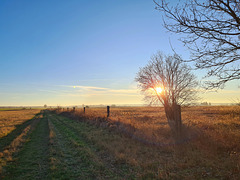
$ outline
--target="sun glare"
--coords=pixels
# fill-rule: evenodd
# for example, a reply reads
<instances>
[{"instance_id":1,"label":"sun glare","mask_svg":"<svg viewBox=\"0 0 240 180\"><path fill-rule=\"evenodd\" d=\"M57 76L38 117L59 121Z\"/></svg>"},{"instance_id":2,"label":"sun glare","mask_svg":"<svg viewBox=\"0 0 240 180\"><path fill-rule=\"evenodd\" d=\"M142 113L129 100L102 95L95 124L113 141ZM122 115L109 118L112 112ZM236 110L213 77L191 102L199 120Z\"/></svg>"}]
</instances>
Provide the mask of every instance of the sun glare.
<instances>
[{"instance_id":1,"label":"sun glare","mask_svg":"<svg viewBox=\"0 0 240 180\"><path fill-rule=\"evenodd\" d=\"M162 93L162 91L163 91L161 87L156 87L156 90L158 94Z\"/></svg>"}]
</instances>

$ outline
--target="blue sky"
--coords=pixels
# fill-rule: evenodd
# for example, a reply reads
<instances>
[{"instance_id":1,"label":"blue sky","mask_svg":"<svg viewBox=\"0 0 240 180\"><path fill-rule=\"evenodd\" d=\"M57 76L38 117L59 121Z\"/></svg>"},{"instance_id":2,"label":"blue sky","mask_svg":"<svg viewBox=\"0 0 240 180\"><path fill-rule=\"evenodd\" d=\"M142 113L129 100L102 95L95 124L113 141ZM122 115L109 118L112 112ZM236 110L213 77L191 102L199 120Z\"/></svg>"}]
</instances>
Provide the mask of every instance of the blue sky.
<instances>
[{"instance_id":1,"label":"blue sky","mask_svg":"<svg viewBox=\"0 0 240 180\"><path fill-rule=\"evenodd\" d=\"M134 81L135 76L140 67L145 66L151 55L158 50L160 50L167 54L171 53L170 41L183 58L188 58L188 51L182 47L182 44L177 40L179 37L166 31L162 26L162 18L160 13L154 9L155 6L152 0L120 0L116 1L110 0L94 0L90 1L84 0L43 0L39 1L23 0L0 0L0 105L47 105L110 104L139 104L144 103ZM224 92L234 91L227 99L239 97L238 89L235 82L215 97ZM218 98L212 99L213 95L203 95L205 101L223 102L222 95Z\"/></svg>"}]
</instances>

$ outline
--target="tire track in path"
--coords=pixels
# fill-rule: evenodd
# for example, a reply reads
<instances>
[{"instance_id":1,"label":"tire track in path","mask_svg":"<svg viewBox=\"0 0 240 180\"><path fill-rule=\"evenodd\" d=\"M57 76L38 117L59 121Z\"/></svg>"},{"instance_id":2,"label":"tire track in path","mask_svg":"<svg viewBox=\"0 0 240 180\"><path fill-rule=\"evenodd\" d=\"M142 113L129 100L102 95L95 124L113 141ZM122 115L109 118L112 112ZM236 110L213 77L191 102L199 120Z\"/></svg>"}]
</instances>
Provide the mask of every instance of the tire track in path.
<instances>
[{"instance_id":1,"label":"tire track in path","mask_svg":"<svg viewBox=\"0 0 240 180\"><path fill-rule=\"evenodd\" d=\"M64 179L68 178L73 179L116 179L115 175L104 166L101 161L97 158L95 153L89 147L89 145L80 138L79 134L73 131L63 123L55 116L49 115L49 121L50 133L51 137L50 140L52 148L50 148L52 177L59 179Z\"/></svg>"},{"instance_id":2,"label":"tire track in path","mask_svg":"<svg viewBox=\"0 0 240 180\"><path fill-rule=\"evenodd\" d=\"M75 137L75 141L80 141L83 145L84 146L88 148L88 151L90 151L95 161L99 162L104 168L108 170L112 177L119 179L135 179L135 174L130 166L128 165L124 162L117 162L120 161L116 159L113 155L113 154L109 153L104 147L100 146L102 139L100 138L99 137L99 142L94 142L88 137L88 133L91 133L91 131L96 131L96 127L90 125L82 122L78 122L74 120L57 115L53 114L49 115L53 117L54 117L56 122L57 122L66 129L68 129L69 133L74 134L71 138ZM102 134L107 133L105 132L100 130Z\"/></svg>"}]
</instances>

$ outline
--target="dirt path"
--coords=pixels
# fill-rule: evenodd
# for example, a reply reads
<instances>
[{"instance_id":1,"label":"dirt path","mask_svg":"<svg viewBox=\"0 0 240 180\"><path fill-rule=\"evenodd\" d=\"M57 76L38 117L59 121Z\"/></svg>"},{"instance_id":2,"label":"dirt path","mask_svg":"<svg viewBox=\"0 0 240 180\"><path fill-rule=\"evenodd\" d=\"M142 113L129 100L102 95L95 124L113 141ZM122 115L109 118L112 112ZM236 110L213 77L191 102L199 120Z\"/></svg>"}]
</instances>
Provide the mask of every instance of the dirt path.
<instances>
[{"instance_id":1,"label":"dirt path","mask_svg":"<svg viewBox=\"0 0 240 180\"><path fill-rule=\"evenodd\" d=\"M28 135L28 139L19 152L14 155L13 161L8 163L2 176L3 179L127 179L132 179L134 176L129 173L129 170L126 164L116 165L110 154L102 149L92 142L83 135L87 133L91 130L90 126L84 123L78 123L73 120L56 115L46 111L43 116L35 126L34 130Z\"/></svg>"}]
</instances>

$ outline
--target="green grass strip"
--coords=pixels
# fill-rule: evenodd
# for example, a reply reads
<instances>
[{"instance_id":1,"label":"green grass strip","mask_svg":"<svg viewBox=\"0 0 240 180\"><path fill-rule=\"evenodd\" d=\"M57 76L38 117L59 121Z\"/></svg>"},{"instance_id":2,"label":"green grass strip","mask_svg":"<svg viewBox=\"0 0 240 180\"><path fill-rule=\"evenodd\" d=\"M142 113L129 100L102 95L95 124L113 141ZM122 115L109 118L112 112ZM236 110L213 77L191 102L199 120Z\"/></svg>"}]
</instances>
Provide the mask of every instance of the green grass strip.
<instances>
[{"instance_id":1,"label":"green grass strip","mask_svg":"<svg viewBox=\"0 0 240 180\"><path fill-rule=\"evenodd\" d=\"M104 166L101 162L96 156L94 151L90 148L88 143L82 140L78 133L75 132L60 121L59 122L59 117L51 117L50 120L53 123L56 136L55 141L58 141L56 146L53 151L55 153L52 157L55 162L55 167L51 169L56 170L53 174L53 178L63 179L67 178L74 179L104 179L108 178L112 179L116 179L114 174L106 168ZM60 169L63 173L59 173ZM83 131L86 129L82 129Z\"/></svg>"},{"instance_id":2,"label":"green grass strip","mask_svg":"<svg viewBox=\"0 0 240 180\"><path fill-rule=\"evenodd\" d=\"M111 137L114 140L118 140L116 139L121 138L115 134L111 133L107 130L90 125L84 122L78 122L74 120L61 116L53 114L51 114L51 118L52 116L58 124L64 129L71 139L72 139L80 145L88 148L87 152L91 152L90 154L94 157L93 159L103 166L110 171L110 173L106 171L105 173L109 174L109 176L113 175L112 178L117 179L121 179L125 177L128 179L135 179L135 176L132 168L129 168L129 165L125 163L116 163L115 164L113 155L109 154L103 147L99 147L97 144L102 141L107 137ZM98 150L102 152L105 151L105 155L110 156L105 159L112 159L111 162L107 162L97 155ZM93 141L87 137L89 134L93 134L94 134L96 131L98 135L100 131L100 137L96 138L99 142Z\"/></svg>"}]
</instances>

